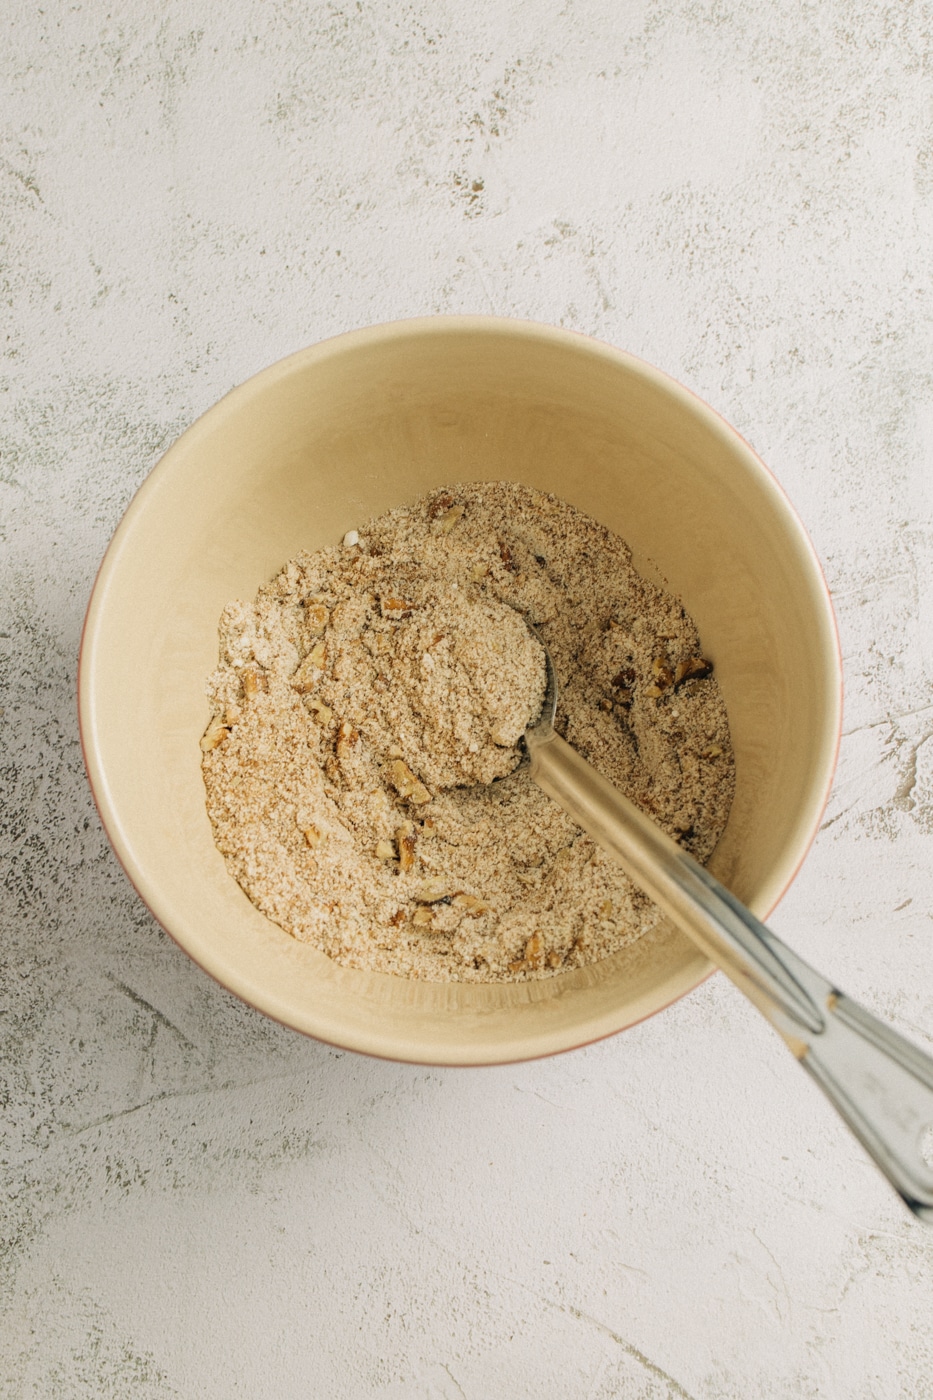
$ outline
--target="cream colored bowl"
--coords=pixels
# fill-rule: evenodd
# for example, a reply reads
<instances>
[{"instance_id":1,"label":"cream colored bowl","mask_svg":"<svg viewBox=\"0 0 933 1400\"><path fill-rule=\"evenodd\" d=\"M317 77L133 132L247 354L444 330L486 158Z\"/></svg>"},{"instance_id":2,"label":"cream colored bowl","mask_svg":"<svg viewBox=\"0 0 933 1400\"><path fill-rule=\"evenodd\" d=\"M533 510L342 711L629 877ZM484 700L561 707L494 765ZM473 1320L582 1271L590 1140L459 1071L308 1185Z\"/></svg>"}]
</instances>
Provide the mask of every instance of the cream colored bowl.
<instances>
[{"instance_id":1,"label":"cream colored bowl","mask_svg":"<svg viewBox=\"0 0 933 1400\"><path fill-rule=\"evenodd\" d=\"M793 877L817 829L832 778L840 723L840 664L830 598L808 538L775 480L741 438L709 408L658 370L606 345L543 325L481 317L416 319L351 333L292 355L237 388L196 422L164 456L130 505L105 556L88 610L80 666L80 718L88 774L106 831L131 880L160 923L201 966L245 1001L291 1027L344 1047L403 1060L460 1065L510 1061L567 1049L623 1029L683 996L709 973L711 964L669 925L597 966L522 985L429 984L343 968L283 932L254 909L229 874L212 840L201 779L199 740L209 717L203 682L216 661L219 611L231 598L247 598L294 552L331 543L367 519L452 480L516 479L565 498L621 534L633 547L636 564L681 595L715 664L730 718L737 760L736 801L710 868L760 916L770 911Z\"/></svg>"}]
</instances>

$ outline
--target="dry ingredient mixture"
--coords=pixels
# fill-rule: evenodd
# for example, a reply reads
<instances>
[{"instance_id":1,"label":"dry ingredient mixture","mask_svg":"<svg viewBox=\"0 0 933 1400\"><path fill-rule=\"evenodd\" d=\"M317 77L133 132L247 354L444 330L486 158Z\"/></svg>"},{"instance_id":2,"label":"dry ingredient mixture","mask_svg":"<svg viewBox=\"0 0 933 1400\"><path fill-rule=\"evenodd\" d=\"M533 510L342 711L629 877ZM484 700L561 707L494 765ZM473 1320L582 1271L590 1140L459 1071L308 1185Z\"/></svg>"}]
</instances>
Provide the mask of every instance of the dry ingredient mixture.
<instances>
[{"instance_id":1,"label":"dry ingredient mixture","mask_svg":"<svg viewBox=\"0 0 933 1400\"><path fill-rule=\"evenodd\" d=\"M522 619L532 622L551 652L560 684L557 730L700 861L708 858L726 823L734 786L734 763L723 701L693 624L678 600L636 574L625 542L566 502L515 482L454 485L351 531L338 546L296 556L250 603L232 602L221 615L220 664L207 683L214 714L201 742L208 813L227 866L254 904L281 927L345 965L435 981L515 981L550 976L600 960L644 934L659 918L658 910L529 777L519 739L539 711L545 684L543 652Z\"/></svg>"}]
</instances>

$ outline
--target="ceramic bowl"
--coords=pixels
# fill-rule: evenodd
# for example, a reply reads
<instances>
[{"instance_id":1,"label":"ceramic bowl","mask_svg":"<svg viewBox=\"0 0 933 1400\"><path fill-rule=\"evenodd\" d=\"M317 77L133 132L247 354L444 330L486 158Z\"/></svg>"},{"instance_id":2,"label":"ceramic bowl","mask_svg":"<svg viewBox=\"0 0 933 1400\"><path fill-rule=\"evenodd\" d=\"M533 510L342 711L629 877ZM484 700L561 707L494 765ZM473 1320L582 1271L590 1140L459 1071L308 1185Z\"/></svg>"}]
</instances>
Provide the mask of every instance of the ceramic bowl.
<instances>
[{"instance_id":1,"label":"ceramic bowl","mask_svg":"<svg viewBox=\"0 0 933 1400\"><path fill-rule=\"evenodd\" d=\"M525 322L480 316L410 320L351 333L298 352L255 376L211 408L168 451L133 499L104 557L87 614L80 666L80 720L88 774L105 829L130 879L159 922L200 966L245 1001L287 1025L336 1045L400 1060L463 1065L519 1060L575 1047L616 1032L660 1010L696 986L712 969L688 939L668 924L598 965L519 985L430 984L344 968L287 935L254 908L225 869L206 816L198 743L209 716L203 685L216 660L218 617L226 601L254 593L295 552L338 541L347 530L451 480L515 479L556 494L602 521L631 543L637 567L681 596L714 663L729 714L736 756L736 800L709 868L761 917L767 915L792 880L817 830L833 774L840 722L840 662L830 598L809 538L774 478L744 441L715 412L670 378L631 355L573 333Z\"/></svg>"}]
</instances>

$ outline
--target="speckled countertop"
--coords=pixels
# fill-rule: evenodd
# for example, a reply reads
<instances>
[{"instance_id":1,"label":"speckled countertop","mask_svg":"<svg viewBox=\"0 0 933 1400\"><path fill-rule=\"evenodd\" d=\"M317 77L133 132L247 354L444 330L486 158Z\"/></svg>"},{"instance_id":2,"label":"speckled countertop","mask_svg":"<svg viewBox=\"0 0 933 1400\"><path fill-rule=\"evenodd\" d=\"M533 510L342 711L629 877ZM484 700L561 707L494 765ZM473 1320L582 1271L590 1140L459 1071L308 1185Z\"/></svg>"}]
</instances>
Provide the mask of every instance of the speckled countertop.
<instances>
[{"instance_id":1,"label":"speckled countertop","mask_svg":"<svg viewBox=\"0 0 933 1400\"><path fill-rule=\"evenodd\" d=\"M776 473L811 531L837 602L847 681L845 731L835 792L814 851L772 923L816 964L930 1050L933 1029L933 4L860 0L481 0L481 4L260 0L10 4L0 20L0 284L3 367L0 431L0 836L2 863L0 1394L7 1400L274 1397L278 1400L674 1400L880 1400L933 1395L933 1233L913 1222L773 1034L721 976L623 1037L551 1061L473 1073L406 1068L338 1053L271 1024L214 985L158 930L127 884L102 835L83 776L73 699L79 630L97 563L129 497L176 434L237 381L293 349L342 330L403 315L464 310L527 316L593 333L644 356L698 391L746 435Z\"/></svg>"}]
</instances>

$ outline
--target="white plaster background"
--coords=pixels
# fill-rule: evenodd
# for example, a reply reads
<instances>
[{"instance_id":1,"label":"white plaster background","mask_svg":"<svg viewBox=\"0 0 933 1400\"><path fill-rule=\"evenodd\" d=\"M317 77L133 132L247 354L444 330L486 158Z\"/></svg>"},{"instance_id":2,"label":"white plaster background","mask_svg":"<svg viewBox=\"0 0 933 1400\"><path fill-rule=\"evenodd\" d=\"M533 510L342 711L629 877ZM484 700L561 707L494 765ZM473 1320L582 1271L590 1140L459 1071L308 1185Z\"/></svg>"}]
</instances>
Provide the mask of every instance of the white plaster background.
<instances>
[{"instance_id":1,"label":"white plaster background","mask_svg":"<svg viewBox=\"0 0 933 1400\"><path fill-rule=\"evenodd\" d=\"M933 1392L933 1234L913 1222L767 1027L720 976L652 1022L585 1051L516 1068L454 1073L373 1062L311 1043L263 1019L212 984L152 923L111 857L88 796L76 735L74 685L79 629L97 563L129 497L179 430L238 381L289 351L341 330L409 314L474 310L528 316L590 332L642 355L696 389L747 436L778 475L811 531L836 597L847 676L846 734L827 823L773 926L852 993L933 1049L933 5L909 0L497 0L493 3L260 0L7 4L0 20L0 331L4 355L0 436L0 755L2 867L0 1394L5 1397L264 1397L339 1400L624 1400L929 1397Z\"/></svg>"}]
</instances>

